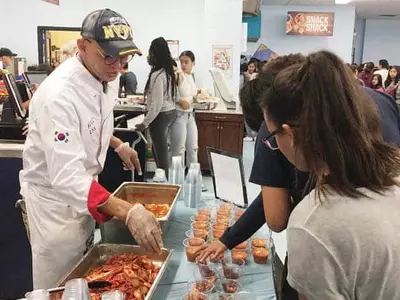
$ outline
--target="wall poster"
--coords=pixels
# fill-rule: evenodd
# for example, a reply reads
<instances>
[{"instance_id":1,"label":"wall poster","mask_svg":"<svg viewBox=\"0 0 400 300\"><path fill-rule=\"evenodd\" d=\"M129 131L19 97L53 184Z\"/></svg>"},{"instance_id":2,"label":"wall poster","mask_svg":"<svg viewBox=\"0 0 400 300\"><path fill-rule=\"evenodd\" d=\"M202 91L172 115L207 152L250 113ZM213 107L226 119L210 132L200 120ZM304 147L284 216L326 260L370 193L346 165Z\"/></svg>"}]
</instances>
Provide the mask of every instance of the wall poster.
<instances>
[{"instance_id":1,"label":"wall poster","mask_svg":"<svg viewBox=\"0 0 400 300\"><path fill-rule=\"evenodd\" d=\"M220 69L225 72L226 78L230 79L233 75L233 70L232 66L233 58L233 46L231 45L213 45L212 50L212 67Z\"/></svg>"},{"instance_id":2,"label":"wall poster","mask_svg":"<svg viewBox=\"0 0 400 300\"><path fill-rule=\"evenodd\" d=\"M290 11L287 14L286 31L286 35L316 36L332 36L334 27L334 18L335 14L330 12L306 12Z\"/></svg>"},{"instance_id":3,"label":"wall poster","mask_svg":"<svg viewBox=\"0 0 400 300\"><path fill-rule=\"evenodd\" d=\"M170 50L172 58L175 60L179 60L179 54L180 56L179 49L179 40L167 40L168 46Z\"/></svg>"}]
</instances>

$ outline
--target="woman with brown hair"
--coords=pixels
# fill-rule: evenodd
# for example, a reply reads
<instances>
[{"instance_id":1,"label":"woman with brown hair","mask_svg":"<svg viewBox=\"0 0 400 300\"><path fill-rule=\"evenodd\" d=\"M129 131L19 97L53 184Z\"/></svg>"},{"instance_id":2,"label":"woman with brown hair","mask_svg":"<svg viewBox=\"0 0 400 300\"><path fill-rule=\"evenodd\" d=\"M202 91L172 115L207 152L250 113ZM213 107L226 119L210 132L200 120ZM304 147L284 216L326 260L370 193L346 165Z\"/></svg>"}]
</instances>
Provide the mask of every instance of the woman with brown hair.
<instances>
[{"instance_id":1,"label":"woman with brown hair","mask_svg":"<svg viewBox=\"0 0 400 300\"><path fill-rule=\"evenodd\" d=\"M379 114L376 105L353 79L345 64L335 55L329 52L323 51L309 55L305 61L286 68L277 75L270 77L269 87L264 95L262 104L268 129L271 133L265 143L273 150L280 150L299 170L311 172L310 183L316 188L299 203L291 213L287 230L288 248L288 283L302 295L299 299L358 299L369 300L400 299L400 286L396 283L400 273L400 195L399 179L400 171L400 157L398 148L383 141Z\"/></svg>"}]
</instances>

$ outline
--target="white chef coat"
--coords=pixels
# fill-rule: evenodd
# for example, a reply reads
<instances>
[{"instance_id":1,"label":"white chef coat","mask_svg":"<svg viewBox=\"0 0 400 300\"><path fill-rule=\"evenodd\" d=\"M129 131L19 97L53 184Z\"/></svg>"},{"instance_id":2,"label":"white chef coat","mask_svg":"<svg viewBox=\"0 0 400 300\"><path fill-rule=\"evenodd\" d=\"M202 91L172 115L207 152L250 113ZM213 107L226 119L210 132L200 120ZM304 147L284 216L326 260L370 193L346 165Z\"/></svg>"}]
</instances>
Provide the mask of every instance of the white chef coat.
<instances>
[{"instance_id":1,"label":"white chef coat","mask_svg":"<svg viewBox=\"0 0 400 300\"><path fill-rule=\"evenodd\" d=\"M33 260L33 272L34 288L49 288L55 285L59 279L77 263L89 246L94 228L94 218L99 221L105 221L110 218L97 212L97 206L107 200L110 194L93 179L102 171L113 130L113 109L118 91L115 85L109 85L107 93L103 93L103 85L91 75L76 56L62 64L42 83L34 95L30 107L29 130L23 153L23 169L20 174L21 192L27 203L28 220L30 225Z\"/></svg>"}]
</instances>

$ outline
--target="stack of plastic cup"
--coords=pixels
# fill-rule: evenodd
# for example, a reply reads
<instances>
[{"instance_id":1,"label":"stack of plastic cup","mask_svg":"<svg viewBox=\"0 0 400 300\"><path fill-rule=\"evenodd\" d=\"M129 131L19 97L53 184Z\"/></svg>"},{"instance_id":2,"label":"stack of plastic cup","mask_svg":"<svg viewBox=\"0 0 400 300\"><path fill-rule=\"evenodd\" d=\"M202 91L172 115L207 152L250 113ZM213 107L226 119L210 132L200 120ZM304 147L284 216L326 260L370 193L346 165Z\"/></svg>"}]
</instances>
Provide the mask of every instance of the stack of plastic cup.
<instances>
[{"instance_id":1,"label":"stack of plastic cup","mask_svg":"<svg viewBox=\"0 0 400 300\"><path fill-rule=\"evenodd\" d=\"M202 177L200 169L200 164L196 163L192 163L190 166L186 179L184 187L184 194L185 206L191 208L196 208L200 202L202 190Z\"/></svg>"},{"instance_id":2,"label":"stack of plastic cup","mask_svg":"<svg viewBox=\"0 0 400 300\"><path fill-rule=\"evenodd\" d=\"M182 158L181 156L174 156L173 158L172 156L172 161L168 171L168 179L170 184L175 184L183 186L184 182L184 169L183 165ZM179 199L181 200L183 199L182 195Z\"/></svg>"},{"instance_id":3,"label":"stack of plastic cup","mask_svg":"<svg viewBox=\"0 0 400 300\"><path fill-rule=\"evenodd\" d=\"M49 300L50 298L49 293L48 291L43 289L38 289L40 290L35 290L31 292L26 293L25 297L26 297L27 300Z\"/></svg>"},{"instance_id":4,"label":"stack of plastic cup","mask_svg":"<svg viewBox=\"0 0 400 300\"><path fill-rule=\"evenodd\" d=\"M88 286L88 282L84 279L80 278L81 279L74 279L67 282L65 286L65 290L63 295L62 300L90 300L91 298L89 292Z\"/></svg>"},{"instance_id":5,"label":"stack of plastic cup","mask_svg":"<svg viewBox=\"0 0 400 300\"><path fill-rule=\"evenodd\" d=\"M161 169L156 169L155 172L155 174L153 178L153 182L156 183L167 183L166 175L165 170Z\"/></svg>"},{"instance_id":6,"label":"stack of plastic cup","mask_svg":"<svg viewBox=\"0 0 400 300\"><path fill-rule=\"evenodd\" d=\"M109 291L111 292L106 292L101 295L101 300L124 300L125 298L124 293L123 293L120 291Z\"/></svg>"}]
</instances>

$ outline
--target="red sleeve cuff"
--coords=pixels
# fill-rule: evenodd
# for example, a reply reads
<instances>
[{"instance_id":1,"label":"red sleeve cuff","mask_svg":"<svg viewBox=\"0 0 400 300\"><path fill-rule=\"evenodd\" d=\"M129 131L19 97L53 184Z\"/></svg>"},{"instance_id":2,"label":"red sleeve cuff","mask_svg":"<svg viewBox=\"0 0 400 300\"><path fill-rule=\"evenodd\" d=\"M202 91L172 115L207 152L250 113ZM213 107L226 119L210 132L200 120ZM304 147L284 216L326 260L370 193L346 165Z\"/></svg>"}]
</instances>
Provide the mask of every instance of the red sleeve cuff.
<instances>
[{"instance_id":1,"label":"red sleeve cuff","mask_svg":"<svg viewBox=\"0 0 400 300\"><path fill-rule=\"evenodd\" d=\"M109 220L113 217L108 215L100 213L98 210L98 207L106 202L109 198L111 194L95 180L93 180L89 191L87 204L89 212L90 212L92 216L97 222L102 223L109 221Z\"/></svg>"}]
</instances>

